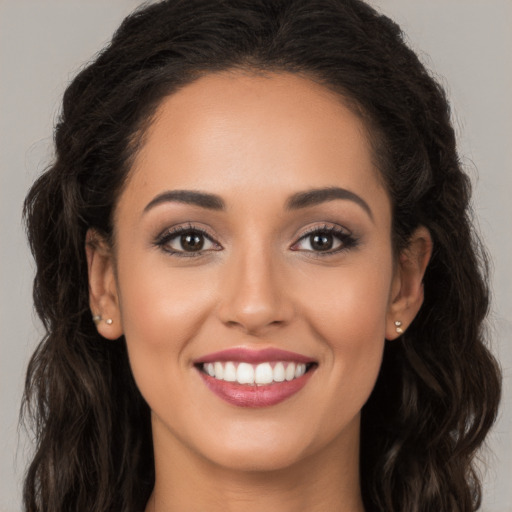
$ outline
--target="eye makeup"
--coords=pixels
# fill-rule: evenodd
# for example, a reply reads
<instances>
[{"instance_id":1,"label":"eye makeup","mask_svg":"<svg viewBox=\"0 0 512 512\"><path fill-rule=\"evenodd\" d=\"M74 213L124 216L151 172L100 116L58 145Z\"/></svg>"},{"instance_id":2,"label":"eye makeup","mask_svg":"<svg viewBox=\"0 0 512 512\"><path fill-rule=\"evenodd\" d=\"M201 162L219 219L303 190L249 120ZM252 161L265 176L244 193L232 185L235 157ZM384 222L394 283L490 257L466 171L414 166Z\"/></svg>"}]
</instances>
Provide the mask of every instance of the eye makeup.
<instances>
[{"instance_id":1,"label":"eye makeup","mask_svg":"<svg viewBox=\"0 0 512 512\"><path fill-rule=\"evenodd\" d=\"M184 225L178 226L165 230L158 235L152 244L171 256L181 257L198 257L210 252L223 250L222 245L209 233L204 229L191 223ZM324 225L311 227L305 232L290 246L290 250L297 252L313 253L315 257L327 257L348 250L357 246L358 241L349 230L338 225L324 224Z\"/></svg>"},{"instance_id":2,"label":"eye makeup","mask_svg":"<svg viewBox=\"0 0 512 512\"><path fill-rule=\"evenodd\" d=\"M349 231L340 226L324 224L322 227L313 227L308 230L289 248L294 251L302 251L311 252L320 257L331 255L350 249L356 246L358 241Z\"/></svg>"},{"instance_id":3,"label":"eye makeup","mask_svg":"<svg viewBox=\"0 0 512 512\"><path fill-rule=\"evenodd\" d=\"M206 252L223 250L223 248L206 230L190 223L186 225L178 226L165 230L157 236L154 245L170 255L180 257L195 257L202 256Z\"/></svg>"}]
</instances>

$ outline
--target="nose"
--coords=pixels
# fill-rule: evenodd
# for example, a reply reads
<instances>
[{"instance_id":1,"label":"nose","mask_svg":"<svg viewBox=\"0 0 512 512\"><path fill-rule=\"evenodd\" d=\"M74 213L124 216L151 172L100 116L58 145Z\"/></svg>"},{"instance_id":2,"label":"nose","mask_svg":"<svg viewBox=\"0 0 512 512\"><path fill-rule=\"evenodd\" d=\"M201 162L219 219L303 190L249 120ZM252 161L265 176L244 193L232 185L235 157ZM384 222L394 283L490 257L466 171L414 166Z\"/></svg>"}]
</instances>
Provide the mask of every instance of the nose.
<instances>
[{"instance_id":1,"label":"nose","mask_svg":"<svg viewBox=\"0 0 512 512\"><path fill-rule=\"evenodd\" d=\"M293 302L287 291L285 274L271 255L271 251L261 248L255 252L248 251L238 257L233 259L227 264L221 291L221 297L218 309L220 320L227 326L239 329L248 334L255 336L260 336L277 327L287 325L293 317L294 313Z\"/></svg>"}]
</instances>

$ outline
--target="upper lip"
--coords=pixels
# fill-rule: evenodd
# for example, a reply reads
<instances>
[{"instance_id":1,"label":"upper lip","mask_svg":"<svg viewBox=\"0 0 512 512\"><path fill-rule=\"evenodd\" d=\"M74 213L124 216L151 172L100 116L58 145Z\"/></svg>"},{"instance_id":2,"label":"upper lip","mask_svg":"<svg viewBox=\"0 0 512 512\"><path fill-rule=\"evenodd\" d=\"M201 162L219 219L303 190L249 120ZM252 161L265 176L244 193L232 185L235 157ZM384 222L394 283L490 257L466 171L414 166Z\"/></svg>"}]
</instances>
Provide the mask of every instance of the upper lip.
<instances>
[{"instance_id":1,"label":"upper lip","mask_svg":"<svg viewBox=\"0 0 512 512\"><path fill-rule=\"evenodd\" d=\"M250 349L243 347L235 347L208 354L199 358L194 360L194 364L219 362L246 362L256 364L266 362L288 361L302 363L314 363L315 359L297 353L274 348L256 349Z\"/></svg>"}]
</instances>

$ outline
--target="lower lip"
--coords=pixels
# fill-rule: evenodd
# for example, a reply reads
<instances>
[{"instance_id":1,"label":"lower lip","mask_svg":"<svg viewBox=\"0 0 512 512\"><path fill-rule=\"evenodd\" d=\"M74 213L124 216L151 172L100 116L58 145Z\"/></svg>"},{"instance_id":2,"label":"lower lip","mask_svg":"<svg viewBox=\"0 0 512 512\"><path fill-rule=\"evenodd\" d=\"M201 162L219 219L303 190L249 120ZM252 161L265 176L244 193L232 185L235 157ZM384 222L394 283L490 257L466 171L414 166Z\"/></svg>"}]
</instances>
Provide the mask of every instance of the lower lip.
<instances>
[{"instance_id":1,"label":"lower lip","mask_svg":"<svg viewBox=\"0 0 512 512\"><path fill-rule=\"evenodd\" d=\"M223 400L235 406L254 408L271 406L282 402L297 393L305 386L315 369L315 367L313 367L301 377L288 381L266 385L244 385L213 378L198 369L202 379L210 390Z\"/></svg>"}]
</instances>

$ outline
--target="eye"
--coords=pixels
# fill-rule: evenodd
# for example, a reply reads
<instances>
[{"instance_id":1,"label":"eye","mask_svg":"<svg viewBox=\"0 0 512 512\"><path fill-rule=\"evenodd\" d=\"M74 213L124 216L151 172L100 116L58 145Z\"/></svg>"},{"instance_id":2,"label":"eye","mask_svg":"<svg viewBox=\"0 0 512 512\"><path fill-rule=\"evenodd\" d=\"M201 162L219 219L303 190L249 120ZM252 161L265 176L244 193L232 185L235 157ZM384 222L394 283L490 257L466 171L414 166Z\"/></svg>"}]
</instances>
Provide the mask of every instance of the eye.
<instances>
[{"instance_id":1,"label":"eye","mask_svg":"<svg viewBox=\"0 0 512 512\"><path fill-rule=\"evenodd\" d=\"M198 255L204 252L215 250L220 250L222 247L209 236L206 232L201 229L192 227L179 227L165 232L159 236L155 243L159 247L165 251L174 254L182 256L191 256Z\"/></svg>"},{"instance_id":2,"label":"eye","mask_svg":"<svg viewBox=\"0 0 512 512\"><path fill-rule=\"evenodd\" d=\"M354 246L356 242L355 238L348 232L342 228L330 226L325 226L320 228L315 228L309 231L300 238L291 248L292 250L332 254Z\"/></svg>"}]
</instances>

